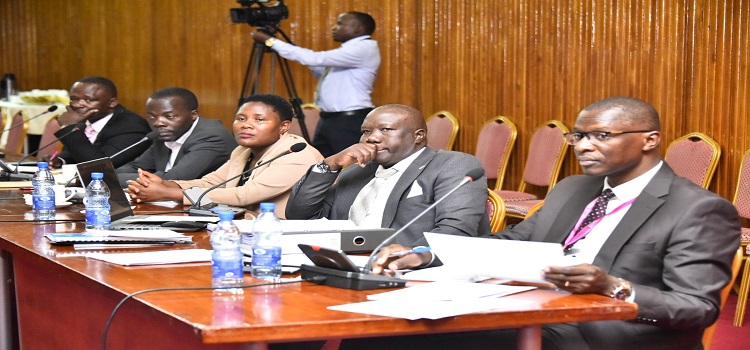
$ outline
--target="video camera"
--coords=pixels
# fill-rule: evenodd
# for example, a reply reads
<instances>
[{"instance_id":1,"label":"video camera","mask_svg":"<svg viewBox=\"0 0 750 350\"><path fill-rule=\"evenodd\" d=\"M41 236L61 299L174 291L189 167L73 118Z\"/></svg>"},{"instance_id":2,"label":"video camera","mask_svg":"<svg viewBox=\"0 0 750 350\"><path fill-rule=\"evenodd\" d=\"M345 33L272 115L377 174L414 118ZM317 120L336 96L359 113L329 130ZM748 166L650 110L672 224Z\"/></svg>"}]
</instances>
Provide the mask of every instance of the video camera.
<instances>
[{"instance_id":1,"label":"video camera","mask_svg":"<svg viewBox=\"0 0 750 350\"><path fill-rule=\"evenodd\" d=\"M246 23L252 26L266 28L271 31L275 31L278 27L282 19L287 19L289 14L288 7L284 4L283 0L278 0L274 6L265 6L263 3L269 2L269 0L236 0L243 7L230 9L230 13L233 23Z\"/></svg>"}]
</instances>

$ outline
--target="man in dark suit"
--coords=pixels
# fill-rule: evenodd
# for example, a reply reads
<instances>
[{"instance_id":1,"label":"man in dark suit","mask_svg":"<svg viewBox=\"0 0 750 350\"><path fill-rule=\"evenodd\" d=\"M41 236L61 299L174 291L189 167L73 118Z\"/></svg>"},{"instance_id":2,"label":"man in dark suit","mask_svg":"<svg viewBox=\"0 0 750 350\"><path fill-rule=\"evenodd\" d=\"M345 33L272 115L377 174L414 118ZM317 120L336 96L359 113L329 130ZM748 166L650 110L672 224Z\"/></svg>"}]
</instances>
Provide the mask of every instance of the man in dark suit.
<instances>
[{"instance_id":1,"label":"man in dark suit","mask_svg":"<svg viewBox=\"0 0 750 350\"><path fill-rule=\"evenodd\" d=\"M112 81L103 77L93 76L81 79L72 85L70 92L70 102L66 112L56 119L62 128L54 135L60 137L64 147L59 156L49 160L52 167L58 168L65 164L79 163L105 157L111 156L142 139L150 130L148 123L142 117L120 105L117 99L117 89ZM112 159L112 163L116 168L134 159L149 146L144 144L139 147L134 147Z\"/></svg>"},{"instance_id":2,"label":"man in dark suit","mask_svg":"<svg viewBox=\"0 0 750 350\"><path fill-rule=\"evenodd\" d=\"M543 347L552 349L701 349L702 332L718 318L720 305L720 291L731 280L731 262L739 244L740 229L738 212L730 202L676 175L662 159L660 153L660 124L657 111L646 102L630 97L614 97L599 101L587 107L579 114L572 132L566 135L586 175L570 176L559 182L546 197L543 207L528 219L511 228L495 234L498 238L567 244L566 254L571 260L570 267L549 266L543 272L545 279L560 289L573 293L593 293L638 303L638 316L634 320L555 324L543 327ZM400 344L422 341L431 349L450 348L471 339L478 349L507 345L515 339L505 331L447 335L402 339ZM374 264L374 272L382 272L384 266L394 269L424 264L431 259L428 254L408 256L394 261L387 259L387 255L406 248L393 245L383 250ZM612 196L594 220L586 220L590 212L596 212L598 196L611 190Z\"/></svg>"},{"instance_id":3,"label":"man in dark suit","mask_svg":"<svg viewBox=\"0 0 750 350\"><path fill-rule=\"evenodd\" d=\"M150 148L135 160L117 169L119 181L123 187L128 187L127 181L137 179L140 168L167 180L188 180L197 179L215 170L229 159L230 154L237 144L233 136L219 121L202 118L199 114L197 97L189 90L179 87L169 87L156 92L149 97L146 104L146 117L153 129L159 132L158 138L154 140Z\"/></svg>"},{"instance_id":4,"label":"man in dark suit","mask_svg":"<svg viewBox=\"0 0 750 350\"><path fill-rule=\"evenodd\" d=\"M399 229L459 183L469 169L481 168L481 163L473 156L458 152L430 150L426 145L428 134L423 116L416 109L401 105L385 105L375 109L366 118L361 127L362 135L360 142L336 154L313 166L294 188L286 208L286 219L312 219L316 218L341 219L351 219L361 226L392 228ZM426 243L423 235L424 231L470 236L475 236L489 232L489 223L486 209L487 191L486 176L463 186L403 232L395 241L407 245L420 245ZM372 191L377 173L394 170L395 174L385 180L379 189ZM368 209L361 205L369 192L373 196Z\"/></svg>"}]
</instances>

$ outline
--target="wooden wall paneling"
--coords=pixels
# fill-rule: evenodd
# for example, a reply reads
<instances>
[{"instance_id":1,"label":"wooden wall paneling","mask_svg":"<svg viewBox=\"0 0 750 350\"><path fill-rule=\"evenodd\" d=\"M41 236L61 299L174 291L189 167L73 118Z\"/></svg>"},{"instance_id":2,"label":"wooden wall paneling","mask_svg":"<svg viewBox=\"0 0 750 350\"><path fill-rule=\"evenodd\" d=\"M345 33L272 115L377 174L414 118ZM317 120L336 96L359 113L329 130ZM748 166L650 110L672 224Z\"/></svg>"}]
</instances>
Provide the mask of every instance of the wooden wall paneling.
<instances>
[{"instance_id":1,"label":"wooden wall paneling","mask_svg":"<svg viewBox=\"0 0 750 350\"><path fill-rule=\"evenodd\" d=\"M748 101L749 12L750 0L689 0L636 2L624 0L569 1L490 0L458 1L340 0L311 1L287 0L291 16L281 26L296 44L319 51L337 47L330 34L337 14L351 9L372 13L378 25L374 37L379 43L383 60L373 92L375 104L402 103L416 107L427 115L444 108L454 113L462 123L456 149L473 153L476 136L484 120L502 114L516 122L520 132L504 187L515 188L519 183L531 132L546 119L560 119L571 128L579 110L595 100L612 95L631 95L653 103L662 116L664 145L690 131L702 131L721 143L723 155L711 189L728 198L733 193L740 156L750 147ZM193 90L199 96L201 113L231 125L252 45L249 33L255 29L245 24L231 24L229 9L241 6L234 0L203 1L195 0L122 0L104 1L42 0L34 1L8 0L0 2L0 70L17 74L20 88L67 88L79 77L95 74L107 75L119 85L122 104L142 114L146 97L158 88L178 84ZM310 103L317 82L306 68L292 61L291 68L300 98ZM562 176L581 173L571 151L564 165Z\"/></svg>"}]
</instances>

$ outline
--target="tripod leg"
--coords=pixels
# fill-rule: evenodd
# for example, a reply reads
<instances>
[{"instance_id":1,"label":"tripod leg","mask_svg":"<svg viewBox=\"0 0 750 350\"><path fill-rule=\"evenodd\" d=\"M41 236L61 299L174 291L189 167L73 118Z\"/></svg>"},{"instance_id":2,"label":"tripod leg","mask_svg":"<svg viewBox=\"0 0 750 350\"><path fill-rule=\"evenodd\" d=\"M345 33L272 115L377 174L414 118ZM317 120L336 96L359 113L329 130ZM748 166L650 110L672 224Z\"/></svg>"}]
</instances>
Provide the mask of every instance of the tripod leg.
<instances>
[{"instance_id":1,"label":"tripod leg","mask_svg":"<svg viewBox=\"0 0 750 350\"><path fill-rule=\"evenodd\" d=\"M239 106L245 98L258 93L259 80L263 59L263 55L266 49L265 45L261 43L257 43L253 46L246 71L241 94L238 105Z\"/></svg>"},{"instance_id":2,"label":"tripod leg","mask_svg":"<svg viewBox=\"0 0 750 350\"><path fill-rule=\"evenodd\" d=\"M288 61L275 52L274 52L279 62L280 69L293 109L298 120L303 138L310 144L312 141L306 126L304 113L301 106L303 101L298 97L295 84L290 70Z\"/></svg>"}]
</instances>

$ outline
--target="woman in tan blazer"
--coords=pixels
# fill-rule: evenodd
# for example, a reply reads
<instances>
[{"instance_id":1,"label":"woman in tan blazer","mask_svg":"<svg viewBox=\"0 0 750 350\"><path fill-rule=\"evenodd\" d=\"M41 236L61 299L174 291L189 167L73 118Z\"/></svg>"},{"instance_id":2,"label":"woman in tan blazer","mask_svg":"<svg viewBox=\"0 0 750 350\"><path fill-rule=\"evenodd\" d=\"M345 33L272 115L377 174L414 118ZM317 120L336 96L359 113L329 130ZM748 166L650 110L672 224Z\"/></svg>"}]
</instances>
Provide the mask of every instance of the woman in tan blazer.
<instances>
[{"instance_id":1,"label":"woman in tan blazer","mask_svg":"<svg viewBox=\"0 0 750 350\"><path fill-rule=\"evenodd\" d=\"M292 107L281 97L274 95L255 95L247 98L236 113L233 130L238 146L232 153L228 162L215 171L195 180L171 181L164 180L148 172L139 170L139 178L135 181L130 181L128 189L132 198L137 202L167 200L182 201L186 204L190 204L181 191L186 188L197 187L205 190L272 158L290 149L293 144L306 143L302 137L288 133L293 115ZM266 165L262 165L247 175L230 181L224 186L211 191L205 195L213 202L232 206L245 207L251 215L257 215L260 202L276 202L276 213L280 218L284 218L286 205L291 189L312 165L324 159L315 148L308 145L301 151L283 156Z\"/></svg>"}]
</instances>

